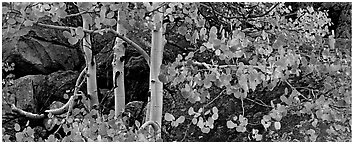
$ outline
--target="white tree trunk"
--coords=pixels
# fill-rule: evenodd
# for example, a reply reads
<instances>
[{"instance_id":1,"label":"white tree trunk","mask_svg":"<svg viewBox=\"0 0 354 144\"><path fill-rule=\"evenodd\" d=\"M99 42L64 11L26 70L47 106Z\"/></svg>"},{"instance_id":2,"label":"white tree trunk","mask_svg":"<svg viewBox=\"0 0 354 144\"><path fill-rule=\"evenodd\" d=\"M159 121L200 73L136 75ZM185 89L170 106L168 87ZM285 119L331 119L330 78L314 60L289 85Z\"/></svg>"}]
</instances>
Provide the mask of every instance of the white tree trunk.
<instances>
[{"instance_id":1,"label":"white tree trunk","mask_svg":"<svg viewBox=\"0 0 354 144\"><path fill-rule=\"evenodd\" d=\"M113 84L114 88L115 104L115 115L117 118L120 114L125 108L125 96L124 77L124 60L123 58L125 54L125 47L123 44L124 41L117 37L115 41L115 44L113 48L114 57L112 62L113 70ZM120 34L125 35L125 31L123 26L121 24L117 23L117 32ZM119 21L120 12L118 11L117 21Z\"/></svg>"},{"instance_id":2,"label":"white tree trunk","mask_svg":"<svg viewBox=\"0 0 354 144\"><path fill-rule=\"evenodd\" d=\"M156 122L161 128L163 101L163 86L162 82L158 79L158 76L160 72L160 68L162 63L164 42L162 23L163 15L163 14L159 12L154 15L153 21L155 25L155 29L152 32L152 42L151 57L150 78L151 97L150 110L150 121ZM161 138L161 135L158 135L157 138Z\"/></svg>"},{"instance_id":3,"label":"white tree trunk","mask_svg":"<svg viewBox=\"0 0 354 144\"><path fill-rule=\"evenodd\" d=\"M98 109L99 104L97 91L96 74L96 62L95 58L92 54L92 51L90 35L89 33L86 33L84 38L83 41L83 49L85 54L85 58L87 67L87 92L89 99L90 97L90 102L89 109L90 109L97 107ZM92 23L92 19L90 15L88 14L84 14L82 15L83 21L83 29L90 29L90 26L88 26Z\"/></svg>"}]
</instances>

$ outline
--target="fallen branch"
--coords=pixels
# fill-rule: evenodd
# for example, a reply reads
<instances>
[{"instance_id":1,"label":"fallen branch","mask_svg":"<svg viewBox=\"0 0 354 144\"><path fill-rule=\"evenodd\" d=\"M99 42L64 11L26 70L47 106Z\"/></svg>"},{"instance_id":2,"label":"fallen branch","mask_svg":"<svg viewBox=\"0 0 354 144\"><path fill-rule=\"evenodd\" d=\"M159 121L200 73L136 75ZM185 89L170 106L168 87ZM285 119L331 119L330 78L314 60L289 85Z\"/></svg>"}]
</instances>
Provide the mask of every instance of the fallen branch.
<instances>
[{"instance_id":1,"label":"fallen branch","mask_svg":"<svg viewBox=\"0 0 354 144\"><path fill-rule=\"evenodd\" d=\"M30 112L27 112L23 110L18 108L13 104L11 106L12 111L17 113L18 114L22 116L24 116L31 119L41 119L45 118L45 114L34 114Z\"/></svg>"},{"instance_id":2,"label":"fallen branch","mask_svg":"<svg viewBox=\"0 0 354 144\"><path fill-rule=\"evenodd\" d=\"M82 83L80 83L80 79L81 80L83 76L84 78L84 73L86 73L86 68L84 68L81 72L77 80L76 81L75 89L74 91L74 95L71 96L67 103L62 106L62 107L55 109L46 110L44 114L34 114L30 112L27 112L23 110L18 108L13 104L11 105L12 111L17 113L18 114L22 116L24 116L31 119L42 119L46 117L46 114L50 113L54 115L60 115L64 113L68 110L70 105L72 105L73 101L77 99L80 96L84 96L84 94L80 91L77 90L81 87ZM80 92L80 94L77 93ZM84 82L84 79L83 80Z\"/></svg>"}]
</instances>

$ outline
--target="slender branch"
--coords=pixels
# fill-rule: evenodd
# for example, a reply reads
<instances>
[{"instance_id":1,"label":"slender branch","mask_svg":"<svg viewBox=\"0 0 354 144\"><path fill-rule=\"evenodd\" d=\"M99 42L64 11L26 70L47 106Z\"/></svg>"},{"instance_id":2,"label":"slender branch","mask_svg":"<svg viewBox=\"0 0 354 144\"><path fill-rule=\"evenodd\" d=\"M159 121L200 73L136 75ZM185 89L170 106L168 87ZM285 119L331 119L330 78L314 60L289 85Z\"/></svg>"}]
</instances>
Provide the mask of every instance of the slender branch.
<instances>
[{"instance_id":1,"label":"slender branch","mask_svg":"<svg viewBox=\"0 0 354 144\"><path fill-rule=\"evenodd\" d=\"M269 10L264 13L260 15L254 15L249 17L249 18L253 18L262 17L266 15L271 12L274 8L280 4L281 3L276 3L276 4L272 6Z\"/></svg>"},{"instance_id":2,"label":"slender branch","mask_svg":"<svg viewBox=\"0 0 354 144\"><path fill-rule=\"evenodd\" d=\"M187 130L185 132L183 139L180 141L183 142L184 141L189 131L190 127L192 123L192 120L188 125Z\"/></svg>"},{"instance_id":3,"label":"slender branch","mask_svg":"<svg viewBox=\"0 0 354 144\"><path fill-rule=\"evenodd\" d=\"M194 61L193 64L198 66L202 66L208 69L210 69L210 64L205 64L207 63L203 62Z\"/></svg>"},{"instance_id":4,"label":"slender branch","mask_svg":"<svg viewBox=\"0 0 354 144\"><path fill-rule=\"evenodd\" d=\"M297 91L296 88L294 88L286 79L284 82L289 85L292 89ZM299 92L298 92L300 96L302 96L304 99L309 100L309 99Z\"/></svg>"},{"instance_id":5,"label":"slender branch","mask_svg":"<svg viewBox=\"0 0 354 144\"><path fill-rule=\"evenodd\" d=\"M257 104L262 106L272 108L272 107L258 102L249 98L245 98L245 99Z\"/></svg>"},{"instance_id":6,"label":"slender branch","mask_svg":"<svg viewBox=\"0 0 354 144\"><path fill-rule=\"evenodd\" d=\"M150 67L150 58L149 56L141 47L131 40L123 35L120 34L116 31L112 29L107 29L93 30L83 29L84 32L89 33L99 33L108 32L112 32L115 36L120 38L126 42L131 45L144 57ZM50 28L64 30L76 29L75 27L61 26L50 25L41 23L35 23L39 26Z\"/></svg>"},{"instance_id":7,"label":"slender branch","mask_svg":"<svg viewBox=\"0 0 354 144\"><path fill-rule=\"evenodd\" d=\"M77 16L79 16L83 14L89 13L93 13L95 11L89 11L91 10L87 11L82 11L78 13L68 15L63 18L65 18ZM95 8L94 6L93 8Z\"/></svg>"},{"instance_id":8,"label":"slender branch","mask_svg":"<svg viewBox=\"0 0 354 144\"><path fill-rule=\"evenodd\" d=\"M226 91L226 89L225 89L221 91L217 97L216 97L211 101L202 107L205 107L209 105L222 95L222 93Z\"/></svg>"},{"instance_id":9,"label":"slender branch","mask_svg":"<svg viewBox=\"0 0 354 144\"><path fill-rule=\"evenodd\" d=\"M244 105L243 98L242 95L240 99L241 99L242 115L245 116L245 112Z\"/></svg>"},{"instance_id":10,"label":"slender branch","mask_svg":"<svg viewBox=\"0 0 354 144\"><path fill-rule=\"evenodd\" d=\"M164 6L168 5L170 3L168 2L162 2L162 4L160 4L160 6L151 11L146 14L148 14L152 13L156 11L160 11L158 10Z\"/></svg>"}]
</instances>

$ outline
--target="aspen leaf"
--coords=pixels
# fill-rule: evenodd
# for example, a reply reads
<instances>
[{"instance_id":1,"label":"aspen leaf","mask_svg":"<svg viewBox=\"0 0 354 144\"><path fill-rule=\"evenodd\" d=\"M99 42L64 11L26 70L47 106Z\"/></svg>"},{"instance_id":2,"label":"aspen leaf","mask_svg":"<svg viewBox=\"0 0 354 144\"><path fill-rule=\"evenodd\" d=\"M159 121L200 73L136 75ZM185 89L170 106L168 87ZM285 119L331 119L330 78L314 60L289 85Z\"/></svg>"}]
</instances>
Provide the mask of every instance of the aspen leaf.
<instances>
[{"instance_id":1,"label":"aspen leaf","mask_svg":"<svg viewBox=\"0 0 354 144\"><path fill-rule=\"evenodd\" d=\"M58 9L56 15L58 15L58 17L63 18L67 16L67 12L63 9L59 9L59 11Z\"/></svg>"},{"instance_id":2,"label":"aspen leaf","mask_svg":"<svg viewBox=\"0 0 354 144\"><path fill-rule=\"evenodd\" d=\"M109 6L111 11L115 11L119 9L119 5L117 4L113 4ZM108 13L107 16L108 18ZM113 12L113 14L114 14L114 13Z\"/></svg>"},{"instance_id":3,"label":"aspen leaf","mask_svg":"<svg viewBox=\"0 0 354 144\"><path fill-rule=\"evenodd\" d=\"M193 115L195 113L193 107L190 107L188 111L189 116L190 115Z\"/></svg>"},{"instance_id":4,"label":"aspen leaf","mask_svg":"<svg viewBox=\"0 0 354 144\"><path fill-rule=\"evenodd\" d=\"M236 116L234 116L233 119L235 121L239 118Z\"/></svg>"},{"instance_id":5,"label":"aspen leaf","mask_svg":"<svg viewBox=\"0 0 354 144\"><path fill-rule=\"evenodd\" d=\"M172 121L171 124L172 127L177 127L178 125L179 124L175 121Z\"/></svg>"},{"instance_id":6,"label":"aspen leaf","mask_svg":"<svg viewBox=\"0 0 354 144\"><path fill-rule=\"evenodd\" d=\"M193 118L192 121L193 124L196 124L197 123L197 119L195 118Z\"/></svg>"},{"instance_id":7,"label":"aspen leaf","mask_svg":"<svg viewBox=\"0 0 354 144\"><path fill-rule=\"evenodd\" d=\"M153 10L153 7L149 5L150 6L145 7L147 8L147 12L148 10L149 12Z\"/></svg>"},{"instance_id":8,"label":"aspen leaf","mask_svg":"<svg viewBox=\"0 0 354 144\"><path fill-rule=\"evenodd\" d=\"M159 80L163 83L167 83L168 82L167 77L167 76L163 74L159 74L158 77Z\"/></svg>"},{"instance_id":9,"label":"aspen leaf","mask_svg":"<svg viewBox=\"0 0 354 144\"><path fill-rule=\"evenodd\" d=\"M213 85L212 84L210 80L208 79L204 79L204 87L208 89L209 88Z\"/></svg>"},{"instance_id":10,"label":"aspen leaf","mask_svg":"<svg viewBox=\"0 0 354 144\"><path fill-rule=\"evenodd\" d=\"M116 19L106 19L107 23L107 25L111 26L115 26L117 23Z\"/></svg>"},{"instance_id":11,"label":"aspen leaf","mask_svg":"<svg viewBox=\"0 0 354 144\"><path fill-rule=\"evenodd\" d=\"M51 134L46 141L47 142L56 142L56 139L54 135L52 134Z\"/></svg>"},{"instance_id":12,"label":"aspen leaf","mask_svg":"<svg viewBox=\"0 0 354 144\"><path fill-rule=\"evenodd\" d=\"M212 109L213 114L214 113L218 113L218 111L217 107L214 106Z\"/></svg>"},{"instance_id":13,"label":"aspen leaf","mask_svg":"<svg viewBox=\"0 0 354 144\"><path fill-rule=\"evenodd\" d=\"M31 30L27 28L23 28L23 29L18 30L15 35L18 36L23 36L27 34L29 34L27 33Z\"/></svg>"},{"instance_id":14,"label":"aspen leaf","mask_svg":"<svg viewBox=\"0 0 354 144\"><path fill-rule=\"evenodd\" d=\"M206 47L205 46L201 46L200 49L200 53L204 52L206 49Z\"/></svg>"},{"instance_id":15,"label":"aspen leaf","mask_svg":"<svg viewBox=\"0 0 354 144\"><path fill-rule=\"evenodd\" d=\"M16 22L16 20L12 18L10 18L6 21L10 24L15 24Z\"/></svg>"},{"instance_id":16,"label":"aspen leaf","mask_svg":"<svg viewBox=\"0 0 354 144\"><path fill-rule=\"evenodd\" d=\"M206 32L206 28L203 27L200 31L200 33L199 33L201 38L203 39L205 36Z\"/></svg>"},{"instance_id":17,"label":"aspen leaf","mask_svg":"<svg viewBox=\"0 0 354 144\"><path fill-rule=\"evenodd\" d=\"M172 114L168 113L167 114L166 112L164 117L166 121L171 121L175 120L175 118Z\"/></svg>"},{"instance_id":18,"label":"aspen leaf","mask_svg":"<svg viewBox=\"0 0 354 144\"><path fill-rule=\"evenodd\" d=\"M280 100L285 103L288 104L288 100L283 94L281 97L280 95Z\"/></svg>"},{"instance_id":19,"label":"aspen leaf","mask_svg":"<svg viewBox=\"0 0 354 144\"><path fill-rule=\"evenodd\" d=\"M255 137L256 141L261 141L262 139L262 135L258 134L256 134Z\"/></svg>"},{"instance_id":20,"label":"aspen leaf","mask_svg":"<svg viewBox=\"0 0 354 144\"><path fill-rule=\"evenodd\" d=\"M267 121L263 119L262 118L261 123L264 127L266 130L269 126L270 127L271 124L272 123Z\"/></svg>"},{"instance_id":21,"label":"aspen leaf","mask_svg":"<svg viewBox=\"0 0 354 144\"><path fill-rule=\"evenodd\" d=\"M185 121L185 117L184 116L180 116L176 121L178 123L183 123Z\"/></svg>"},{"instance_id":22,"label":"aspen leaf","mask_svg":"<svg viewBox=\"0 0 354 144\"><path fill-rule=\"evenodd\" d=\"M106 17L110 19L113 18L114 14L114 12L112 11L108 13Z\"/></svg>"},{"instance_id":23,"label":"aspen leaf","mask_svg":"<svg viewBox=\"0 0 354 144\"><path fill-rule=\"evenodd\" d=\"M217 49L215 52L215 53L218 57L221 53L220 49Z\"/></svg>"},{"instance_id":24,"label":"aspen leaf","mask_svg":"<svg viewBox=\"0 0 354 144\"><path fill-rule=\"evenodd\" d=\"M217 28L214 26L212 26L210 30L209 36L210 35L216 35L217 31Z\"/></svg>"},{"instance_id":25,"label":"aspen leaf","mask_svg":"<svg viewBox=\"0 0 354 144\"><path fill-rule=\"evenodd\" d=\"M211 111L209 110L205 112L204 115L208 115Z\"/></svg>"},{"instance_id":26,"label":"aspen leaf","mask_svg":"<svg viewBox=\"0 0 354 144\"><path fill-rule=\"evenodd\" d=\"M68 40L68 42L72 45L76 44L78 41L79 40L75 37L70 37Z\"/></svg>"},{"instance_id":27,"label":"aspen leaf","mask_svg":"<svg viewBox=\"0 0 354 144\"><path fill-rule=\"evenodd\" d=\"M136 21L133 19L129 19L131 20L128 20L129 25L134 26Z\"/></svg>"},{"instance_id":28,"label":"aspen leaf","mask_svg":"<svg viewBox=\"0 0 354 144\"><path fill-rule=\"evenodd\" d=\"M218 118L218 114L216 113L215 112L212 116L213 121L214 120L217 120Z\"/></svg>"},{"instance_id":29,"label":"aspen leaf","mask_svg":"<svg viewBox=\"0 0 354 144\"><path fill-rule=\"evenodd\" d=\"M63 36L67 38L68 38L72 37L71 33L67 31L63 31Z\"/></svg>"},{"instance_id":30,"label":"aspen leaf","mask_svg":"<svg viewBox=\"0 0 354 144\"><path fill-rule=\"evenodd\" d=\"M4 6L2 8L2 13L3 15L7 13L8 11L9 13L9 8Z\"/></svg>"},{"instance_id":31,"label":"aspen leaf","mask_svg":"<svg viewBox=\"0 0 354 144\"><path fill-rule=\"evenodd\" d=\"M263 118L265 121L270 121L271 120L271 116L267 115L264 115Z\"/></svg>"},{"instance_id":32,"label":"aspen leaf","mask_svg":"<svg viewBox=\"0 0 354 144\"><path fill-rule=\"evenodd\" d=\"M199 128L203 128L204 126L204 122L202 117L199 117L199 121L198 121L197 125Z\"/></svg>"},{"instance_id":33,"label":"aspen leaf","mask_svg":"<svg viewBox=\"0 0 354 144\"><path fill-rule=\"evenodd\" d=\"M20 125L16 123L15 122L15 126L14 124L15 131L20 131Z\"/></svg>"},{"instance_id":34,"label":"aspen leaf","mask_svg":"<svg viewBox=\"0 0 354 144\"><path fill-rule=\"evenodd\" d=\"M180 33L182 35L186 35L187 31L187 27L183 26L182 26L178 28L178 33Z\"/></svg>"},{"instance_id":35,"label":"aspen leaf","mask_svg":"<svg viewBox=\"0 0 354 144\"><path fill-rule=\"evenodd\" d=\"M172 8L167 8L166 11L167 15L168 14L172 12Z\"/></svg>"},{"instance_id":36,"label":"aspen leaf","mask_svg":"<svg viewBox=\"0 0 354 144\"><path fill-rule=\"evenodd\" d=\"M236 131L239 132L245 132L246 131L246 127L245 127L241 125L240 125L236 127Z\"/></svg>"},{"instance_id":37,"label":"aspen leaf","mask_svg":"<svg viewBox=\"0 0 354 144\"><path fill-rule=\"evenodd\" d=\"M23 23L25 27L26 26L32 26L33 25L33 21L27 20Z\"/></svg>"},{"instance_id":38,"label":"aspen leaf","mask_svg":"<svg viewBox=\"0 0 354 144\"><path fill-rule=\"evenodd\" d=\"M210 128L204 127L200 130L204 133L209 133L210 132Z\"/></svg>"},{"instance_id":39,"label":"aspen leaf","mask_svg":"<svg viewBox=\"0 0 354 144\"><path fill-rule=\"evenodd\" d=\"M203 110L203 108L199 108L198 113L201 113Z\"/></svg>"},{"instance_id":40,"label":"aspen leaf","mask_svg":"<svg viewBox=\"0 0 354 144\"><path fill-rule=\"evenodd\" d=\"M276 130L279 130L281 127L281 123L279 122L274 122L274 126Z\"/></svg>"},{"instance_id":41,"label":"aspen leaf","mask_svg":"<svg viewBox=\"0 0 354 144\"><path fill-rule=\"evenodd\" d=\"M227 127L231 129L236 127L238 125L236 124L231 121L227 121Z\"/></svg>"}]
</instances>

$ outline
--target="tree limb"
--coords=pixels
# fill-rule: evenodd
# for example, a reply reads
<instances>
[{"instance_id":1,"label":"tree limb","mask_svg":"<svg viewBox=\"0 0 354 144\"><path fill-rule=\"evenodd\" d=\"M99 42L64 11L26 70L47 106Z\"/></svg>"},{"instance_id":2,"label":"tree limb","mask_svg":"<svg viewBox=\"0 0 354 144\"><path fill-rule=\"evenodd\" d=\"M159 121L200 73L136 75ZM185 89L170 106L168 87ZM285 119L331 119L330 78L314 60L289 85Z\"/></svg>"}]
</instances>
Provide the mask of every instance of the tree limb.
<instances>
[{"instance_id":1,"label":"tree limb","mask_svg":"<svg viewBox=\"0 0 354 144\"><path fill-rule=\"evenodd\" d=\"M13 104L11 106L12 111L17 113L22 116L24 116L31 119L41 119L45 118L47 113L51 113L54 115L59 115L65 113L68 109L69 107L76 98L78 98L78 96L84 96L84 95L80 90L80 94L78 94L78 89L81 87L82 83L80 83L80 81L86 72L86 68L84 68L81 72L76 82L74 93L75 94L71 96L67 103L62 106L62 107L55 109L46 110L45 113L46 114L34 114L30 112L27 112L23 110L18 108Z\"/></svg>"},{"instance_id":2,"label":"tree limb","mask_svg":"<svg viewBox=\"0 0 354 144\"><path fill-rule=\"evenodd\" d=\"M144 57L150 67L150 58L149 56L141 47L131 40L123 35L120 34L116 31L112 29L107 29L93 30L83 29L84 32L89 33L95 33L110 32L114 34L115 36L120 38L126 42L131 45ZM49 28L64 30L76 29L76 27L60 26L51 25L40 23L36 23L36 25Z\"/></svg>"},{"instance_id":3,"label":"tree limb","mask_svg":"<svg viewBox=\"0 0 354 144\"><path fill-rule=\"evenodd\" d=\"M31 119L41 119L45 118L45 114L34 114L30 112L27 112L23 110L18 108L13 104L11 106L12 111L17 113L18 114L22 116L24 116Z\"/></svg>"}]
</instances>

